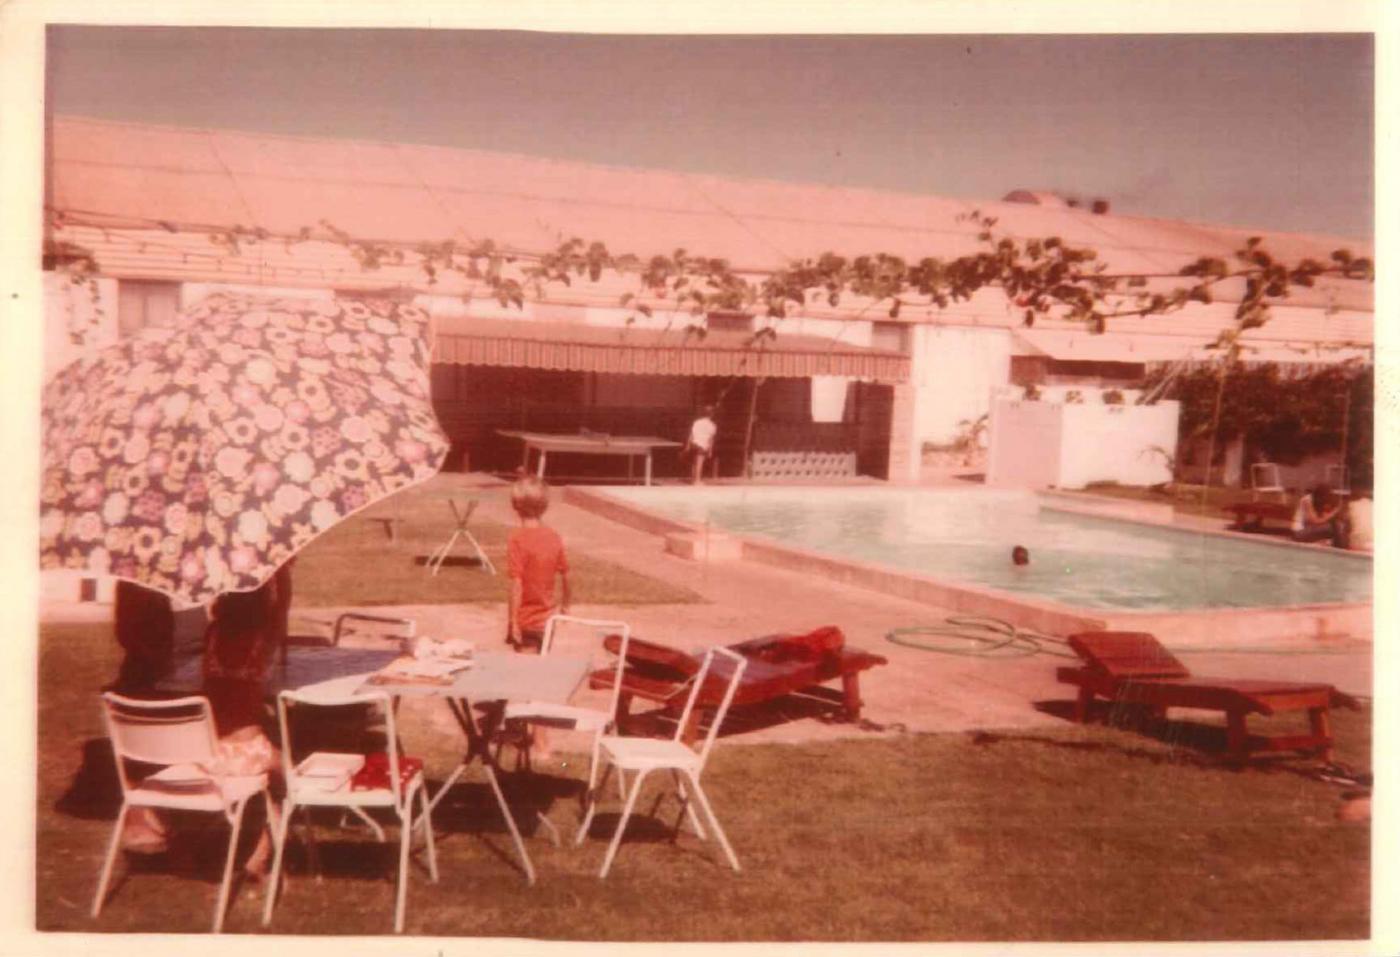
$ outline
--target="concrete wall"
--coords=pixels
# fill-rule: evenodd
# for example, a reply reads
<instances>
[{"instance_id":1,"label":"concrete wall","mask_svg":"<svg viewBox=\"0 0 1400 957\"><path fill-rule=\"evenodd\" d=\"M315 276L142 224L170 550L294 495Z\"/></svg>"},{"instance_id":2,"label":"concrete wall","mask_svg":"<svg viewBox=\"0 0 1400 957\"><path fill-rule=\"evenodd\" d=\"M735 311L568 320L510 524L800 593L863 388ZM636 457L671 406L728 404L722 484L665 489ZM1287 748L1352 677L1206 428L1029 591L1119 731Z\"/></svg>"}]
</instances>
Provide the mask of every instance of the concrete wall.
<instances>
[{"instance_id":1,"label":"concrete wall","mask_svg":"<svg viewBox=\"0 0 1400 957\"><path fill-rule=\"evenodd\" d=\"M1040 488L1057 485L1060 469L1062 417L1060 413L1062 406L1041 401L998 398L992 403L988 432L987 485Z\"/></svg>"},{"instance_id":2,"label":"concrete wall","mask_svg":"<svg viewBox=\"0 0 1400 957\"><path fill-rule=\"evenodd\" d=\"M1179 403L1163 402L1152 405L1105 405L1092 392L1085 402L1068 404L1001 397L994 402L989 426L988 483L996 486L1082 488L1090 482L1109 481L1133 485L1152 485L1172 480L1167 457L1151 450L1155 445L1174 455L1179 415Z\"/></svg>"},{"instance_id":3,"label":"concrete wall","mask_svg":"<svg viewBox=\"0 0 1400 957\"><path fill-rule=\"evenodd\" d=\"M1062 413L1060 472L1055 485L1062 488L1082 488L1091 481L1114 481L1122 484L1145 486L1168 482L1172 479L1168 456L1175 454L1180 404L1171 400L1150 405L1067 404L1059 407ZM1154 446L1164 450L1166 455L1153 451Z\"/></svg>"},{"instance_id":4,"label":"concrete wall","mask_svg":"<svg viewBox=\"0 0 1400 957\"><path fill-rule=\"evenodd\" d=\"M920 476L922 460L920 440L915 428L917 389L908 383L893 386L893 403L890 427L890 443L888 465L888 481L899 484L907 484L917 482Z\"/></svg>"}]
</instances>

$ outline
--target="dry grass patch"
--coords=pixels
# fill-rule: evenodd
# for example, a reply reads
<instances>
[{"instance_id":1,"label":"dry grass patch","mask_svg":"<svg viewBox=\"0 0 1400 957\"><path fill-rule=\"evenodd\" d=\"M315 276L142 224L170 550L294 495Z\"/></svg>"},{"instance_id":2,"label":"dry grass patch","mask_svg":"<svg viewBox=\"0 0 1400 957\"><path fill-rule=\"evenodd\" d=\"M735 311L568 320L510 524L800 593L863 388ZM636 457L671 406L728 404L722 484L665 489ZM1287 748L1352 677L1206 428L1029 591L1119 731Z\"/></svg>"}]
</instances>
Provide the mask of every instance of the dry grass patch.
<instances>
[{"instance_id":1,"label":"dry grass patch","mask_svg":"<svg viewBox=\"0 0 1400 957\"><path fill-rule=\"evenodd\" d=\"M506 502L507 488L462 489L460 475L439 475L430 481L400 493L330 529L299 554L294 574L295 602L302 607L408 604L444 604L506 601L505 550L510 526L473 517L469 527L500 574L492 576L476 563L470 544L461 538L437 576L429 573L424 563L434 550L446 543L455 526L446 498L451 493L461 506L470 498ZM693 591L639 574L576 549L569 550L574 601L581 604L636 604L700 602L701 598ZM396 538L391 541L383 520L397 520Z\"/></svg>"}]
</instances>

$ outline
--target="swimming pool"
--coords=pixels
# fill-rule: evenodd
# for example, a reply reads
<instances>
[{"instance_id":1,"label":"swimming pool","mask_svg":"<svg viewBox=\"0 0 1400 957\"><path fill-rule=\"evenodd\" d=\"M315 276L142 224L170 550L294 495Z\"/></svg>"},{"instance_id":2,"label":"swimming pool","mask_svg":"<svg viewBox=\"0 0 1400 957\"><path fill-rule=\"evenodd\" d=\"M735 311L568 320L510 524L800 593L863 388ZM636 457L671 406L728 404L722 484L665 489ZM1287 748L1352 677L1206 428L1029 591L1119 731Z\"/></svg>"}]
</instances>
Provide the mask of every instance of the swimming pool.
<instances>
[{"instance_id":1,"label":"swimming pool","mask_svg":"<svg viewBox=\"0 0 1400 957\"><path fill-rule=\"evenodd\" d=\"M606 495L687 524L704 526L838 558L891 567L916 574L1079 608L1131 612L1172 612L1223 609L1281 608L1370 602L1372 591L1370 561L1320 548L1302 548L1092 516L1048 507L1034 493L980 489L929 490L876 487L704 487L608 487ZM1010 563L1010 550L1019 543L1029 549L1032 563L1020 568Z\"/></svg>"}]
</instances>

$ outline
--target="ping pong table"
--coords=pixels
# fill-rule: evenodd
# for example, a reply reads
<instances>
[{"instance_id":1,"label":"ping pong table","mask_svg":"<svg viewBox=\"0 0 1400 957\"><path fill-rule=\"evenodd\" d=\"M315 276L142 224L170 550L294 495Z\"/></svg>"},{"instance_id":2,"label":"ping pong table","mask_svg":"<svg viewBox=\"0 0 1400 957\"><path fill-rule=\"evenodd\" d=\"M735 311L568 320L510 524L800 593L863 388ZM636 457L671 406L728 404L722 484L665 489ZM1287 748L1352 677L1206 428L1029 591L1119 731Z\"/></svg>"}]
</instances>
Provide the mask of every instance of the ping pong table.
<instances>
[{"instance_id":1,"label":"ping pong table","mask_svg":"<svg viewBox=\"0 0 1400 957\"><path fill-rule=\"evenodd\" d=\"M497 430L500 435L521 440L524 447L523 469L530 472L530 457L532 449L538 452L536 471L537 477L544 478L548 452L555 452L594 455L626 456L628 466L628 480L634 479L634 459L644 458L643 484L651 485L653 452L657 448L680 447L682 443L657 437L643 436L613 436L601 433L557 434L510 430Z\"/></svg>"}]
</instances>

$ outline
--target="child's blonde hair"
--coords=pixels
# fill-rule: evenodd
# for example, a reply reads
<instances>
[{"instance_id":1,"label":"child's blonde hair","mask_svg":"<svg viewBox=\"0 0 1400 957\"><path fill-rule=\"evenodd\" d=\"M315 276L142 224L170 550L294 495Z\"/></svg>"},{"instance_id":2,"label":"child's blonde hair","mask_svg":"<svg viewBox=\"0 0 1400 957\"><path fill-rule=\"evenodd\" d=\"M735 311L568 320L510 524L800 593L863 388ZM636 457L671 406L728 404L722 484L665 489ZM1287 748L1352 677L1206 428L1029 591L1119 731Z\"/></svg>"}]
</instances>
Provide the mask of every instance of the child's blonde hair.
<instances>
[{"instance_id":1,"label":"child's blonde hair","mask_svg":"<svg viewBox=\"0 0 1400 957\"><path fill-rule=\"evenodd\" d=\"M534 476L525 476L515 482L511 490L511 504L516 513L523 518L539 518L547 510L549 502L549 486L541 479Z\"/></svg>"}]
</instances>

